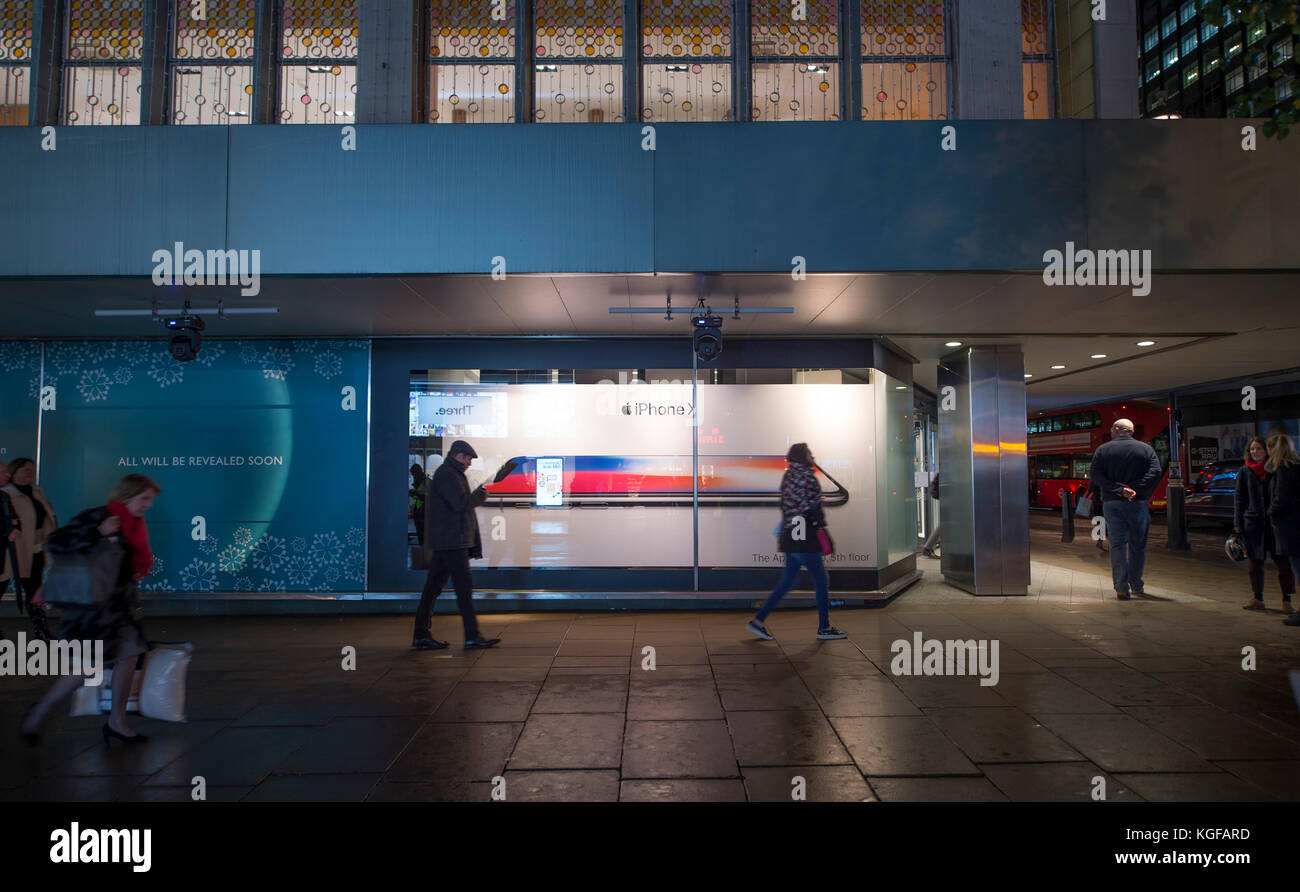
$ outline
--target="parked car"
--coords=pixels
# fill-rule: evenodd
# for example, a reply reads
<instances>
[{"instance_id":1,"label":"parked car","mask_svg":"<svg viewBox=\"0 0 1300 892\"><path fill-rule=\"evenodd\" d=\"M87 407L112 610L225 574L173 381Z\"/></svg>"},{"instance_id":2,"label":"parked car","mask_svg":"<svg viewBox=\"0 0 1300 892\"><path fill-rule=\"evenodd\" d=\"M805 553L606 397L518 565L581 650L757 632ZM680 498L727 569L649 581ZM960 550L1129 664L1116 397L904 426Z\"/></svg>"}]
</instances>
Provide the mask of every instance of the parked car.
<instances>
[{"instance_id":1,"label":"parked car","mask_svg":"<svg viewBox=\"0 0 1300 892\"><path fill-rule=\"evenodd\" d=\"M1231 526L1233 522L1234 498L1237 476L1244 465L1243 459L1217 461L1202 469L1188 486L1185 501L1185 513L1189 521L1194 520L1215 521Z\"/></svg>"}]
</instances>

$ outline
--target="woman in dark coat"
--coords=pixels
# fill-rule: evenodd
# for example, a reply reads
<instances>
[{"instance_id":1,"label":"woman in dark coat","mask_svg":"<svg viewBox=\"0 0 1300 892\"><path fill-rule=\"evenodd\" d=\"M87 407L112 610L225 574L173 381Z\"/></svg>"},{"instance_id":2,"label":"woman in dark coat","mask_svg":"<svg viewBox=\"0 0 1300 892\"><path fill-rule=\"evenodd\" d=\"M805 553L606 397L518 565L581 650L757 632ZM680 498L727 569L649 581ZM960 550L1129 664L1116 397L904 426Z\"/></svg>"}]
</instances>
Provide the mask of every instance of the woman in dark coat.
<instances>
[{"instance_id":1,"label":"woman in dark coat","mask_svg":"<svg viewBox=\"0 0 1300 892\"><path fill-rule=\"evenodd\" d=\"M1277 555L1286 557L1294 574L1300 574L1300 459L1286 434L1274 434L1267 439L1269 461L1267 467L1268 518L1270 522L1274 548ZM1288 625L1300 626L1300 613L1293 612L1284 622Z\"/></svg>"},{"instance_id":2,"label":"woman in dark coat","mask_svg":"<svg viewBox=\"0 0 1300 892\"><path fill-rule=\"evenodd\" d=\"M50 536L49 542L57 564L57 554L89 550L106 537L117 538L123 549L116 585L104 603L95 607L63 609L59 638L71 641L104 641L104 661L115 668L112 681L112 710L102 733L106 746L113 737L127 743L141 743L147 738L130 730L126 723L126 709L138 657L149 648L139 620L138 583L152 570L153 558L143 517L162 488L146 475L132 474L122 478L110 493L107 505L86 510ZM37 743L40 725L52 708L84 684L83 676L63 676L51 688L44 698L30 709L22 724L22 734L29 744Z\"/></svg>"},{"instance_id":3,"label":"woman in dark coat","mask_svg":"<svg viewBox=\"0 0 1300 892\"><path fill-rule=\"evenodd\" d=\"M1296 578L1287 559L1277 552L1268 515L1268 483L1270 475L1266 467L1268 460L1267 445L1262 437L1253 437L1245 450L1245 464L1237 476L1234 500L1234 534L1239 537L1247 553L1249 564L1249 577L1254 599L1243 609L1252 610L1265 610L1263 595L1266 560L1271 556L1277 567L1278 578L1283 597L1282 608L1287 614L1295 612L1290 602L1295 591Z\"/></svg>"},{"instance_id":4,"label":"woman in dark coat","mask_svg":"<svg viewBox=\"0 0 1300 892\"><path fill-rule=\"evenodd\" d=\"M799 576L801 567L807 567L814 581L819 622L817 637L821 639L839 639L847 637L845 633L831 626L829 622L829 583L817 530L825 526L820 486L815 477L813 456L806 443L797 443L790 448L786 457L788 466L781 483L782 523L780 529L780 549L786 556L783 576L755 617L746 625L749 631L766 641L774 638L763 625L767 616L793 587Z\"/></svg>"}]
</instances>

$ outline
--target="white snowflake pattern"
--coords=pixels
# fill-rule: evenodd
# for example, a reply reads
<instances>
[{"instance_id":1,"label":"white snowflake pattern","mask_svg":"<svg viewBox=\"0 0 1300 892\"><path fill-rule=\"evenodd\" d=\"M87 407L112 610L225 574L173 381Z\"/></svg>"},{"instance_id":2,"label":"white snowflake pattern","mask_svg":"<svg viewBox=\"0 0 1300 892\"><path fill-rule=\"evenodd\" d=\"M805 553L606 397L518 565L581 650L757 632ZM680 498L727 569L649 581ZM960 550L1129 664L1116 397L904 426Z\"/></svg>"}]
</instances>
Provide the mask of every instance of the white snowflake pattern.
<instances>
[{"instance_id":1,"label":"white snowflake pattern","mask_svg":"<svg viewBox=\"0 0 1300 892\"><path fill-rule=\"evenodd\" d=\"M259 362L261 356L255 344L248 342L243 342L240 351L240 356L241 360L244 364L249 365Z\"/></svg>"},{"instance_id":2,"label":"white snowflake pattern","mask_svg":"<svg viewBox=\"0 0 1300 892\"><path fill-rule=\"evenodd\" d=\"M288 558L285 564L286 577L289 585L297 587L305 587L309 585L313 576L315 575L316 565L307 557L299 555Z\"/></svg>"},{"instance_id":3,"label":"white snowflake pattern","mask_svg":"<svg viewBox=\"0 0 1300 892\"><path fill-rule=\"evenodd\" d=\"M180 576L183 590L209 592L216 590L215 564L195 558L182 570Z\"/></svg>"},{"instance_id":4,"label":"white snowflake pattern","mask_svg":"<svg viewBox=\"0 0 1300 892\"><path fill-rule=\"evenodd\" d=\"M308 546L305 537L294 537L292 541L292 550L294 554L301 554L306 552Z\"/></svg>"},{"instance_id":5,"label":"white snowflake pattern","mask_svg":"<svg viewBox=\"0 0 1300 892\"><path fill-rule=\"evenodd\" d=\"M331 379L341 374L342 360L334 351L327 351L316 355L314 362L315 372L326 379Z\"/></svg>"},{"instance_id":6,"label":"white snowflake pattern","mask_svg":"<svg viewBox=\"0 0 1300 892\"><path fill-rule=\"evenodd\" d=\"M82 375L78 388L84 400L88 402L106 400L110 388L113 382L102 369L86 370Z\"/></svg>"},{"instance_id":7,"label":"white snowflake pattern","mask_svg":"<svg viewBox=\"0 0 1300 892\"><path fill-rule=\"evenodd\" d=\"M24 368L33 369L39 368L39 345L26 342L0 342L0 370L7 371L17 371Z\"/></svg>"},{"instance_id":8,"label":"white snowflake pattern","mask_svg":"<svg viewBox=\"0 0 1300 892\"><path fill-rule=\"evenodd\" d=\"M159 384L161 389L181 382L184 376L184 366L170 357L163 357L159 356L152 361L148 370L147 374Z\"/></svg>"},{"instance_id":9,"label":"white snowflake pattern","mask_svg":"<svg viewBox=\"0 0 1300 892\"><path fill-rule=\"evenodd\" d=\"M341 575L339 569L334 567L326 568L324 575L324 579L326 583L332 585L338 581Z\"/></svg>"},{"instance_id":10,"label":"white snowflake pattern","mask_svg":"<svg viewBox=\"0 0 1300 892\"><path fill-rule=\"evenodd\" d=\"M364 542L364 530L359 527L351 527L346 535L346 542L349 547L356 548L362 546Z\"/></svg>"},{"instance_id":11,"label":"white snowflake pattern","mask_svg":"<svg viewBox=\"0 0 1300 892\"><path fill-rule=\"evenodd\" d=\"M102 365L115 358L119 349L119 343L114 341L94 341L85 343L84 355L89 364Z\"/></svg>"},{"instance_id":12,"label":"white snowflake pattern","mask_svg":"<svg viewBox=\"0 0 1300 892\"><path fill-rule=\"evenodd\" d=\"M252 591L252 583L249 577L245 576L238 576L235 580L235 590L241 592L247 592Z\"/></svg>"},{"instance_id":13,"label":"white snowflake pattern","mask_svg":"<svg viewBox=\"0 0 1300 892\"><path fill-rule=\"evenodd\" d=\"M344 563L342 575L345 579L355 582L363 582L365 573L365 564L364 555L357 553L349 556Z\"/></svg>"},{"instance_id":14,"label":"white snowflake pattern","mask_svg":"<svg viewBox=\"0 0 1300 892\"><path fill-rule=\"evenodd\" d=\"M263 377L268 380L285 380L287 375L294 367L295 363L288 348L284 347L272 347L267 351L262 360Z\"/></svg>"},{"instance_id":15,"label":"white snowflake pattern","mask_svg":"<svg viewBox=\"0 0 1300 892\"><path fill-rule=\"evenodd\" d=\"M277 571L283 565L287 555L284 539L265 533L249 550L250 566L255 569L271 572Z\"/></svg>"},{"instance_id":16,"label":"white snowflake pattern","mask_svg":"<svg viewBox=\"0 0 1300 892\"><path fill-rule=\"evenodd\" d=\"M41 379L37 376L29 379L28 398L35 399L39 398L41 385L40 383Z\"/></svg>"},{"instance_id":17,"label":"white snowflake pattern","mask_svg":"<svg viewBox=\"0 0 1300 892\"><path fill-rule=\"evenodd\" d=\"M273 577L266 577L257 587L257 591L262 592L284 592L285 588L283 580Z\"/></svg>"},{"instance_id":18,"label":"white snowflake pattern","mask_svg":"<svg viewBox=\"0 0 1300 892\"><path fill-rule=\"evenodd\" d=\"M113 376L115 383L123 385L129 384L132 381L134 373L130 368L122 367L116 370Z\"/></svg>"},{"instance_id":19,"label":"white snowflake pattern","mask_svg":"<svg viewBox=\"0 0 1300 892\"><path fill-rule=\"evenodd\" d=\"M232 545L225 548L218 557L218 566L223 573L235 573L243 568L247 560L247 554L246 550L236 545Z\"/></svg>"},{"instance_id":20,"label":"white snowflake pattern","mask_svg":"<svg viewBox=\"0 0 1300 892\"><path fill-rule=\"evenodd\" d=\"M48 343L47 354L54 378L68 375L75 375L81 371L81 367L85 357L85 349L84 342L60 342L56 341Z\"/></svg>"},{"instance_id":21,"label":"white snowflake pattern","mask_svg":"<svg viewBox=\"0 0 1300 892\"><path fill-rule=\"evenodd\" d=\"M212 536L208 536L199 542L199 549L205 554L210 555L218 549L219 545L218 537Z\"/></svg>"},{"instance_id":22,"label":"white snowflake pattern","mask_svg":"<svg viewBox=\"0 0 1300 892\"><path fill-rule=\"evenodd\" d=\"M142 583L139 587L140 591L161 592L170 592L175 590L169 579L161 578L154 582Z\"/></svg>"},{"instance_id":23,"label":"white snowflake pattern","mask_svg":"<svg viewBox=\"0 0 1300 892\"><path fill-rule=\"evenodd\" d=\"M164 559L160 557L155 556L153 562L151 570L151 577L156 576L162 573L164 566Z\"/></svg>"},{"instance_id":24,"label":"white snowflake pattern","mask_svg":"<svg viewBox=\"0 0 1300 892\"><path fill-rule=\"evenodd\" d=\"M320 565L334 567L342 557L343 545L339 540L337 534L332 532L321 534L314 534L310 552L311 559Z\"/></svg>"},{"instance_id":25,"label":"white snowflake pattern","mask_svg":"<svg viewBox=\"0 0 1300 892\"><path fill-rule=\"evenodd\" d=\"M200 365L211 368L215 361L225 354L225 348L220 341L215 341L209 340L204 342L199 354L194 361Z\"/></svg>"},{"instance_id":26,"label":"white snowflake pattern","mask_svg":"<svg viewBox=\"0 0 1300 892\"><path fill-rule=\"evenodd\" d=\"M314 354L321 349L321 342L314 340L295 340L291 345L293 350L297 353L308 355Z\"/></svg>"},{"instance_id":27,"label":"white snowflake pattern","mask_svg":"<svg viewBox=\"0 0 1300 892\"><path fill-rule=\"evenodd\" d=\"M233 536L235 544L247 548L253 542L253 534L251 530L245 527L238 527Z\"/></svg>"},{"instance_id":28,"label":"white snowflake pattern","mask_svg":"<svg viewBox=\"0 0 1300 892\"><path fill-rule=\"evenodd\" d=\"M161 356L170 359L170 353L166 351L160 342L151 340L142 340L140 341L126 342L121 345L120 354L122 362L131 365L146 364Z\"/></svg>"}]
</instances>

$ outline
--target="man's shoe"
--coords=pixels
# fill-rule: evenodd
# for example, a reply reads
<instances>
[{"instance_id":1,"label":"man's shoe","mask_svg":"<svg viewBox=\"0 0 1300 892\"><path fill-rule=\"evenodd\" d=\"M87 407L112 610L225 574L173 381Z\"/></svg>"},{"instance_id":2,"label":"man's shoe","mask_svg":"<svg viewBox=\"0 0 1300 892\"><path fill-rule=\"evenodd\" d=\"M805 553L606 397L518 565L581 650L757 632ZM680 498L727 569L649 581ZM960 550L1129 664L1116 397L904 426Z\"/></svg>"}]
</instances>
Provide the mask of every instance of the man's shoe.
<instances>
[{"instance_id":1,"label":"man's shoe","mask_svg":"<svg viewBox=\"0 0 1300 892\"><path fill-rule=\"evenodd\" d=\"M1128 592L1124 592L1116 591L1116 596L1118 600L1126 601L1130 599L1130 595Z\"/></svg>"},{"instance_id":2,"label":"man's shoe","mask_svg":"<svg viewBox=\"0 0 1300 892\"><path fill-rule=\"evenodd\" d=\"M1256 598L1242 608L1246 610L1259 611L1267 610L1264 602L1260 599Z\"/></svg>"},{"instance_id":3,"label":"man's shoe","mask_svg":"<svg viewBox=\"0 0 1300 892\"><path fill-rule=\"evenodd\" d=\"M1281 607L1282 612L1289 615L1294 615L1296 611L1290 600L1283 600Z\"/></svg>"},{"instance_id":4,"label":"man's shoe","mask_svg":"<svg viewBox=\"0 0 1300 892\"><path fill-rule=\"evenodd\" d=\"M1300 613L1293 613L1283 620L1284 625L1295 626L1300 627Z\"/></svg>"},{"instance_id":5,"label":"man's shoe","mask_svg":"<svg viewBox=\"0 0 1300 892\"><path fill-rule=\"evenodd\" d=\"M480 635L473 639L465 641L465 649L480 649L493 647L502 641L499 637L487 639Z\"/></svg>"},{"instance_id":6,"label":"man's shoe","mask_svg":"<svg viewBox=\"0 0 1300 892\"><path fill-rule=\"evenodd\" d=\"M774 640L774 637L766 630L765 626L754 620L750 620L746 627L748 631L757 636L763 640Z\"/></svg>"},{"instance_id":7,"label":"man's shoe","mask_svg":"<svg viewBox=\"0 0 1300 892\"><path fill-rule=\"evenodd\" d=\"M834 627L828 627L825 629L819 630L816 637L821 640L834 640L848 638L846 633Z\"/></svg>"},{"instance_id":8,"label":"man's shoe","mask_svg":"<svg viewBox=\"0 0 1300 892\"><path fill-rule=\"evenodd\" d=\"M412 648L420 650L438 650L447 648L450 644L444 641L440 641L431 637L420 637L413 639Z\"/></svg>"}]
</instances>

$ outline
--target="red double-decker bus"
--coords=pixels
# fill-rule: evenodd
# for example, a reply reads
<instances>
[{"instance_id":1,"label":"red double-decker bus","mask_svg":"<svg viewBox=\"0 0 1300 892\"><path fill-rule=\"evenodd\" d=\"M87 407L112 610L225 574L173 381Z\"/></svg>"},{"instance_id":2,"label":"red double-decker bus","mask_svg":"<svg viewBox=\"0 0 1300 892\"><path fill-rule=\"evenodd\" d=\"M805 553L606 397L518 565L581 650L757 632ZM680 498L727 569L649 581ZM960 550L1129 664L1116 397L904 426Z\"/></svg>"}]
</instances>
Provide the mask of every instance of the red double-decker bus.
<instances>
[{"instance_id":1,"label":"red double-decker bus","mask_svg":"<svg viewBox=\"0 0 1300 892\"><path fill-rule=\"evenodd\" d=\"M1062 489L1070 489L1076 501L1090 489L1089 471L1093 454L1098 447L1109 439L1109 431L1115 420L1128 417L1135 425L1135 437L1150 444L1160 458L1163 474L1149 501L1151 508L1163 509L1166 505L1170 452L1170 430L1168 409L1148 401L1130 400L1125 402L1105 403L1067 410L1035 413L1028 418L1028 446L1030 481L1030 506L1060 509Z\"/></svg>"}]
</instances>

